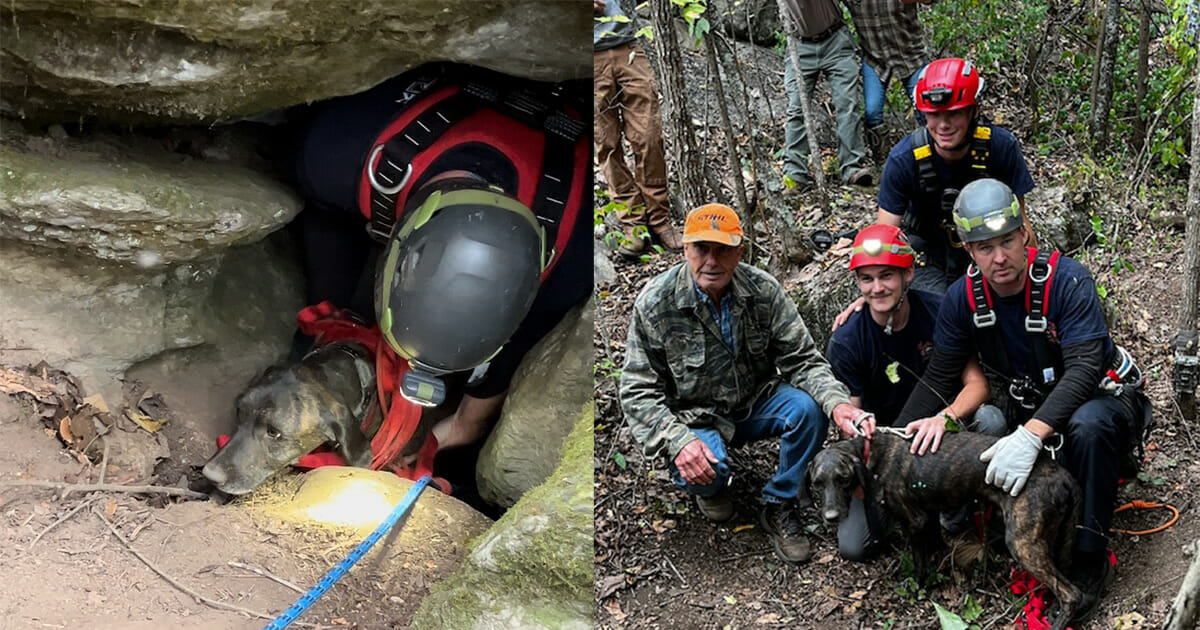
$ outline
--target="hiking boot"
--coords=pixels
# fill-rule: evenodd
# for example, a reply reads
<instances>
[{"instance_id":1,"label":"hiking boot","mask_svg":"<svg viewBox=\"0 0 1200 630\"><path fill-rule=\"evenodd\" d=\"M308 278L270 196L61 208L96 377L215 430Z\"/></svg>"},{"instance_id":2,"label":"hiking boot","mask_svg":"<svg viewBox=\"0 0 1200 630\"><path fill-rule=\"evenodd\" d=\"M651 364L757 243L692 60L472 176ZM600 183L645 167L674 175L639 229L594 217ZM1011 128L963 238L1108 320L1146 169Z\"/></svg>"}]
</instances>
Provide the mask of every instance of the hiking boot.
<instances>
[{"instance_id":1,"label":"hiking boot","mask_svg":"<svg viewBox=\"0 0 1200 630\"><path fill-rule=\"evenodd\" d=\"M776 555L784 561L793 564L807 561L811 555L810 542L803 532L797 508L793 505L778 503L767 503L761 512L760 521L764 529L771 539Z\"/></svg>"},{"instance_id":2,"label":"hiking boot","mask_svg":"<svg viewBox=\"0 0 1200 630\"><path fill-rule=\"evenodd\" d=\"M1105 593L1113 581L1115 571L1109 559L1108 551L1100 553L1100 559L1075 563L1068 575L1071 580L1082 592L1082 597L1071 619L1071 625L1075 627L1082 627L1094 616Z\"/></svg>"},{"instance_id":3,"label":"hiking boot","mask_svg":"<svg viewBox=\"0 0 1200 630\"><path fill-rule=\"evenodd\" d=\"M874 182L873 176L869 168L864 167L857 170L851 174L846 183L850 185L859 186L872 186Z\"/></svg>"},{"instance_id":4,"label":"hiking boot","mask_svg":"<svg viewBox=\"0 0 1200 630\"><path fill-rule=\"evenodd\" d=\"M628 225L623 225L623 235L617 249L618 253L627 258L639 258L646 249L646 242L644 236L636 233L637 228L642 226Z\"/></svg>"},{"instance_id":5,"label":"hiking boot","mask_svg":"<svg viewBox=\"0 0 1200 630\"><path fill-rule=\"evenodd\" d=\"M650 229L654 236L665 249L678 251L683 248L682 238L678 231L669 222L656 226L651 226Z\"/></svg>"},{"instance_id":6,"label":"hiking boot","mask_svg":"<svg viewBox=\"0 0 1200 630\"><path fill-rule=\"evenodd\" d=\"M724 522L729 520L733 514L732 502L727 492L723 489L712 497L696 496L697 504L700 511L707 519L713 522Z\"/></svg>"},{"instance_id":7,"label":"hiking boot","mask_svg":"<svg viewBox=\"0 0 1200 630\"><path fill-rule=\"evenodd\" d=\"M867 148L877 165L885 163L891 148L887 142L886 128L882 123L874 126L867 125L865 128L864 138Z\"/></svg>"}]
</instances>

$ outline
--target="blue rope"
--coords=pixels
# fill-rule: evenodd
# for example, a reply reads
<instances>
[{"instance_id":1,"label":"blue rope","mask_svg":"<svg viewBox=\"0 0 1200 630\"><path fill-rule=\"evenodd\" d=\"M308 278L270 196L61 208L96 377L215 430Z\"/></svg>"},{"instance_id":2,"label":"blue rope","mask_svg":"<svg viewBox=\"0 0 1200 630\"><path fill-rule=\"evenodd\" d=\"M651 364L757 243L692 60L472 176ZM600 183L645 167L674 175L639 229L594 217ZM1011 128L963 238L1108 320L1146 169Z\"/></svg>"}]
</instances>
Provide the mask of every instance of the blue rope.
<instances>
[{"instance_id":1,"label":"blue rope","mask_svg":"<svg viewBox=\"0 0 1200 630\"><path fill-rule=\"evenodd\" d=\"M431 476L423 476L417 481L387 518L340 563L332 569L308 592L302 596L289 608L262 630L281 630L293 622L317 600L374 546L382 536L386 533L407 513L422 491L431 481Z\"/></svg>"}]
</instances>

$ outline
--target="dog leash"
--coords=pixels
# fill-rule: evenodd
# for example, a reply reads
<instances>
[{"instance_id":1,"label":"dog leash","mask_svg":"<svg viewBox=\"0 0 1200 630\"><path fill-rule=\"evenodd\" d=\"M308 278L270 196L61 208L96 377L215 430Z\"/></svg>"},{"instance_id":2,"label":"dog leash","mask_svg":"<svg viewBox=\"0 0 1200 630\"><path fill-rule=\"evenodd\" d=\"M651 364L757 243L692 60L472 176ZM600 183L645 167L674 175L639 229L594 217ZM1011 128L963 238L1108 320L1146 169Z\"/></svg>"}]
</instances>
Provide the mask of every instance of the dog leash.
<instances>
[{"instance_id":1,"label":"dog leash","mask_svg":"<svg viewBox=\"0 0 1200 630\"><path fill-rule=\"evenodd\" d=\"M431 477L425 476L420 478L406 494L389 516L360 544L342 561L321 578L315 586L302 596L289 608L262 630L282 630L294 621L315 602L375 545L382 536L386 533L407 513L423 490L431 481Z\"/></svg>"}]
</instances>

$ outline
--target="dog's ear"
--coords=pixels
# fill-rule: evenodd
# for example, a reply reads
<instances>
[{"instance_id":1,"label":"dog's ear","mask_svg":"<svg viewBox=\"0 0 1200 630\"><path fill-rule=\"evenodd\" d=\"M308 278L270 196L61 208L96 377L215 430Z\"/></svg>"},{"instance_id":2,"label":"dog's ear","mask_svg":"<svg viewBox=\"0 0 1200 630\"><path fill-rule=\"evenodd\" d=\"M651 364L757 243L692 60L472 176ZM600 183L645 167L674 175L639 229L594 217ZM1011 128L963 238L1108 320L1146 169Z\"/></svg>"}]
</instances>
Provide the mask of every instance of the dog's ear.
<instances>
[{"instance_id":1,"label":"dog's ear","mask_svg":"<svg viewBox=\"0 0 1200 630\"><path fill-rule=\"evenodd\" d=\"M366 467L371 462L371 454L370 443L363 434L356 418L348 407L341 403L336 403L321 411L320 416L321 434L327 441L336 444L335 450L346 460L348 466Z\"/></svg>"}]
</instances>

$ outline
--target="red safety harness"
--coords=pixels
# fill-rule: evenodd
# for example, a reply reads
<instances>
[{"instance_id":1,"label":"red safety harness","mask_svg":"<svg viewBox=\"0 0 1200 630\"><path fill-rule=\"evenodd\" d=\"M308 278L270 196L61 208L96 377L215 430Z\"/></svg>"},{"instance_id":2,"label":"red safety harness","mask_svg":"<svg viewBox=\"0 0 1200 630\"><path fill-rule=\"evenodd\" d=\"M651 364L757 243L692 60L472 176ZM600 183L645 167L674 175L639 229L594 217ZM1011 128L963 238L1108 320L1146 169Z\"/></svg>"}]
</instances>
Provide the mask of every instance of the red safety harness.
<instances>
[{"instance_id":1,"label":"red safety harness","mask_svg":"<svg viewBox=\"0 0 1200 630\"><path fill-rule=\"evenodd\" d=\"M350 341L358 343L367 349L374 357L377 388L376 402L370 406L361 421L362 430L368 434L381 412L382 420L371 441L372 458L369 468L373 470L389 470L402 477L414 480L433 473L433 461L437 451L437 441L431 432L427 437L412 466L406 466L400 455L413 437L420 422L422 408L398 395L400 380L409 369L408 362L391 351L380 333L378 326L367 327L351 318L346 311L336 308L329 301L303 308L298 315L298 325L301 332L314 338L316 344L321 345L337 341ZM301 457L296 466L302 468L313 468L325 465L344 465L344 460L336 453L319 449L311 454ZM443 479L435 478L434 482L445 494L450 492L449 484Z\"/></svg>"},{"instance_id":2,"label":"red safety harness","mask_svg":"<svg viewBox=\"0 0 1200 630\"><path fill-rule=\"evenodd\" d=\"M545 232L548 256L541 278L543 282L565 250L582 205L591 164L587 128L574 110L565 104L561 85L550 88L517 81L501 81L487 74L444 85L438 79L414 82L410 103L375 139L359 180L359 209L370 220L369 231L373 239L385 243L395 225L402 221L406 202L424 172L442 155L455 148L473 144L487 145L505 156L516 169L518 189L512 194L533 212Z\"/></svg>"}]
</instances>

